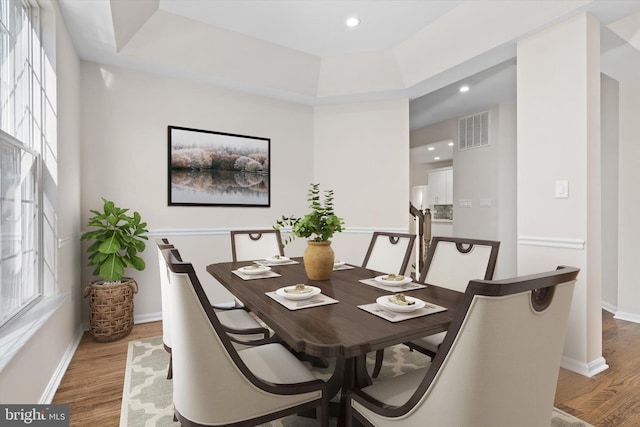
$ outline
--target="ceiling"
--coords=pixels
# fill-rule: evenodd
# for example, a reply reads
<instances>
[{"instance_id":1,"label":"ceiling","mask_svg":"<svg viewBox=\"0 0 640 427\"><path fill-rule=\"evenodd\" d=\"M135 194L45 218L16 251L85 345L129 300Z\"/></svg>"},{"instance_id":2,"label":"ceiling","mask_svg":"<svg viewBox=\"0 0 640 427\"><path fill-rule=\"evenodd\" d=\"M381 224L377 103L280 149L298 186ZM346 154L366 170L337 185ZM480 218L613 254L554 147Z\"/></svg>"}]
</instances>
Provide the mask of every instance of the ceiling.
<instances>
[{"instance_id":1,"label":"ceiling","mask_svg":"<svg viewBox=\"0 0 640 427\"><path fill-rule=\"evenodd\" d=\"M487 0L375 0L361 1L339 0L57 0L80 59L204 82L275 98L312 105L409 97L411 129L415 129L454 117L460 117L508 100L515 100L516 80L515 46L518 38L586 10L602 23L602 71L616 78L640 73L640 0L491 1ZM483 20L492 21L492 27L484 27L485 32L498 32L499 25L518 24L512 35L479 55L452 59L449 64L443 52L464 51L456 37L455 26L462 22L469 28ZM350 16L357 16L361 22L357 28L349 28L343 23ZM459 93L461 82L470 85L469 93ZM428 61L429 52L438 53L438 61ZM416 59L418 51L426 57ZM441 61L443 69L435 68Z\"/></svg>"}]
</instances>

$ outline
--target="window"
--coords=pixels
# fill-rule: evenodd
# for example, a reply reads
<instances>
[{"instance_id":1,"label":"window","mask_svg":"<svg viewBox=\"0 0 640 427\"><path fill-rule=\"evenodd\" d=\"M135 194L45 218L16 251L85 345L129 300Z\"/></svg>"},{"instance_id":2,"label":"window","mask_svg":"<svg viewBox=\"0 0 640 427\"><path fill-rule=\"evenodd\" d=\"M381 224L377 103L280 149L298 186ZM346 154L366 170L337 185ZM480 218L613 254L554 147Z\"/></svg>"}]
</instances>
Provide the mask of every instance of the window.
<instances>
[{"instance_id":1,"label":"window","mask_svg":"<svg viewBox=\"0 0 640 427\"><path fill-rule=\"evenodd\" d=\"M4 325L34 303L43 295L42 242L43 229L42 200L42 153L46 145L44 115L47 99L42 81L41 51L39 37L38 9L21 0L0 0L0 24L2 52L0 68L0 100L1 104L0 127L0 326Z\"/></svg>"}]
</instances>

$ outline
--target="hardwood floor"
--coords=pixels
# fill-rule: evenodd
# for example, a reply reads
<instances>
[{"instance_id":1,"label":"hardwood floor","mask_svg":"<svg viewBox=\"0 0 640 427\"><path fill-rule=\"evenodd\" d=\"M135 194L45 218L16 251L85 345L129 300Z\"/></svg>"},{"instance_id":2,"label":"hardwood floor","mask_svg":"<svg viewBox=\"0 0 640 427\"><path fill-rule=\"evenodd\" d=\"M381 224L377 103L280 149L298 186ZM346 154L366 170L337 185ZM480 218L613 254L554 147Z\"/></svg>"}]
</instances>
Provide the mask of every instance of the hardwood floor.
<instances>
[{"instance_id":1,"label":"hardwood floor","mask_svg":"<svg viewBox=\"0 0 640 427\"><path fill-rule=\"evenodd\" d=\"M561 369L555 400L555 406L597 427L634 427L640 425L640 324L616 320L607 312L603 312L603 353L610 369L590 378ZM134 325L131 335L121 340L110 343L95 343L86 332L55 395L53 403L65 403L70 405L70 426L98 426L105 427L118 426L128 341L162 335L161 322Z\"/></svg>"},{"instance_id":2,"label":"hardwood floor","mask_svg":"<svg viewBox=\"0 0 640 427\"><path fill-rule=\"evenodd\" d=\"M589 378L561 369L555 399L555 406L597 427L633 427L640 426L640 324L613 319L613 315L603 310L603 355L609 368L596 376Z\"/></svg>"}]
</instances>

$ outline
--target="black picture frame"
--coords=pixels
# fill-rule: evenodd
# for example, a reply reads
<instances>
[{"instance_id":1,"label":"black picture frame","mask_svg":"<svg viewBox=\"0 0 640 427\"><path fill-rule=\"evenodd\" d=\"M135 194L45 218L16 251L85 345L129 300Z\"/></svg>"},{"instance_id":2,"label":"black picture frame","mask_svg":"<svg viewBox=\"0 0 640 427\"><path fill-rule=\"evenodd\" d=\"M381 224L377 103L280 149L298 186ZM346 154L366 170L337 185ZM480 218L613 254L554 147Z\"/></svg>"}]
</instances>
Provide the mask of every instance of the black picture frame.
<instances>
[{"instance_id":1,"label":"black picture frame","mask_svg":"<svg viewBox=\"0 0 640 427\"><path fill-rule=\"evenodd\" d=\"M219 206L270 207L270 139L267 138L174 126L168 126L168 206Z\"/></svg>"}]
</instances>

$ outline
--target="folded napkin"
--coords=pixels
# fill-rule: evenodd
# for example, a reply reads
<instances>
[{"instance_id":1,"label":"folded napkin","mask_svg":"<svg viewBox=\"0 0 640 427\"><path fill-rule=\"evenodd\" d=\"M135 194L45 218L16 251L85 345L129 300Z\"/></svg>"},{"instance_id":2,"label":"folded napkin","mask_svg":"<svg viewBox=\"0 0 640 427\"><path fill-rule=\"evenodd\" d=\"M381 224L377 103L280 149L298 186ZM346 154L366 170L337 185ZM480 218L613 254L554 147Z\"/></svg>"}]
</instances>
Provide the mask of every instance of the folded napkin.
<instances>
[{"instance_id":1,"label":"folded napkin","mask_svg":"<svg viewBox=\"0 0 640 427\"><path fill-rule=\"evenodd\" d=\"M426 303L425 307L411 312L396 312L382 307L376 303L370 303L372 304L359 305L358 308L368 312L391 322L397 322L410 319L445 311L448 309L434 304Z\"/></svg>"},{"instance_id":2,"label":"folded napkin","mask_svg":"<svg viewBox=\"0 0 640 427\"><path fill-rule=\"evenodd\" d=\"M400 286L387 286L377 281L373 278L369 279L363 279L358 281L360 282L386 291L393 292L400 292L418 289L425 288L427 285L422 285L414 282L410 282Z\"/></svg>"},{"instance_id":3,"label":"folded napkin","mask_svg":"<svg viewBox=\"0 0 640 427\"><path fill-rule=\"evenodd\" d=\"M342 270L346 270L355 268L356 267L346 264L342 264L340 265L334 265L333 270L335 271Z\"/></svg>"},{"instance_id":4,"label":"folded napkin","mask_svg":"<svg viewBox=\"0 0 640 427\"><path fill-rule=\"evenodd\" d=\"M232 272L244 280L264 279L265 278L280 277L281 275L270 270L263 273L257 274L246 274L238 270L233 270Z\"/></svg>"},{"instance_id":5,"label":"folded napkin","mask_svg":"<svg viewBox=\"0 0 640 427\"><path fill-rule=\"evenodd\" d=\"M284 306L290 310L297 310L306 308L338 303L339 301L325 295L321 293L314 296L308 299L296 300L291 300L281 296L277 295L275 291L271 292L266 292L266 295L270 297Z\"/></svg>"}]
</instances>

